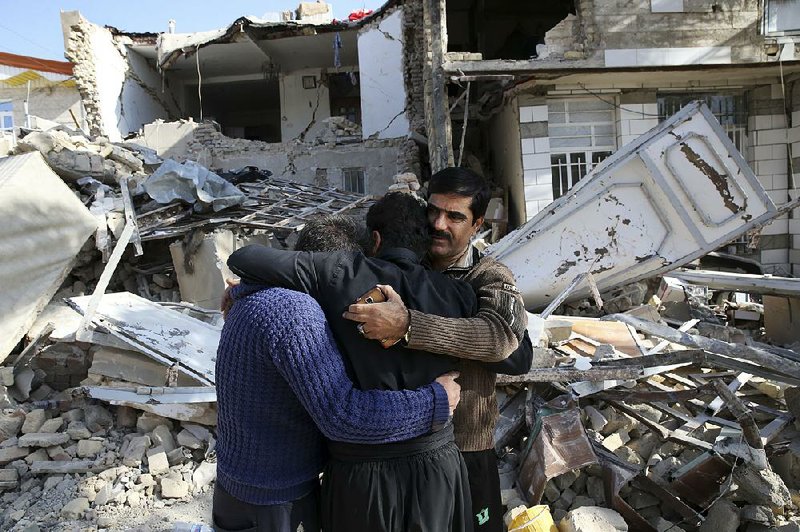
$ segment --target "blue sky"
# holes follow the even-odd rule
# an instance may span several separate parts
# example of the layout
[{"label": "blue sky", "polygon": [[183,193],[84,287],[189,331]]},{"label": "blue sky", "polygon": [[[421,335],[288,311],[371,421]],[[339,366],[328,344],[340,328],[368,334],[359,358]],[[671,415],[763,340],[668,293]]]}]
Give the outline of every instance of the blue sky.
[{"label": "blue sky", "polygon": [[[169,19],[176,19],[176,32],[189,32],[209,30],[227,26],[241,16],[250,15],[261,16],[265,13],[296,9],[299,0],[129,0],[0,0],[0,51],[49,59],[63,60],[63,40],[60,24],[60,11],[79,10],[87,19],[96,24],[113,26],[125,31],[138,32],[153,32],[166,31]],[[383,4],[383,0],[340,0],[332,2],[335,18],[345,19],[352,11],[363,8],[374,9]]]}]

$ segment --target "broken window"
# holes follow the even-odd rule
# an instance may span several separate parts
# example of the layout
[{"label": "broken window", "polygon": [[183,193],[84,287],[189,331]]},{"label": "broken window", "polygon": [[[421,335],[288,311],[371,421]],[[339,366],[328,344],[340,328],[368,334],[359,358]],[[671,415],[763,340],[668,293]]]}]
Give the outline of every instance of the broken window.
[{"label": "broken window", "polygon": [[189,114],[199,119],[201,104],[203,118],[212,118],[221,124],[224,134],[230,137],[269,142],[281,142],[281,115],[280,92],[277,76],[267,76],[262,79],[229,81],[223,82],[204,82],[202,86],[202,101],[198,98],[197,85],[186,85],[185,94]]},{"label": "broken window", "polygon": [[365,176],[363,168],[346,168],[342,170],[343,176],[343,188],[345,191],[363,194],[365,193]]},{"label": "broken window", "polygon": [[330,101],[331,116],[341,116],[354,123],[361,125],[361,103],[359,77],[358,72],[345,72],[341,73],[330,74],[328,78]]},{"label": "broken window", "polygon": [[13,103],[10,101],[6,101],[4,102],[0,102],[0,131],[5,131],[12,132],[14,127],[13,114]]},{"label": "broken window", "polygon": [[663,121],[674,114],[683,107],[693,101],[698,100],[705,102],[713,114],[720,123],[738,150],[742,153],[747,145],[747,113],[746,100],[743,94],[694,93],[658,94],[658,105],[659,121]]},{"label": "broken window", "polygon": [[576,14],[575,4],[574,0],[555,0],[548,2],[521,2],[513,0],[447,0],[447,13],[448,51],[457,52],[478,52],[483,54],[483,59],[529,59],[537,56],[537,45],[545,43],[545,33],[553,28],[571,14]]},{"label": "broken window", "polygon": [[764,6],[764,34],[773,34],[796,33],[800,32],[800,0],[766,0]]},{"label": "broken window", "polygon": [[598,164],[610,155],[616,149],[614,105],[601,99],[592,99],[568,99],[548,101],[548,113],[553,191],[554,199],[563,195]]}]

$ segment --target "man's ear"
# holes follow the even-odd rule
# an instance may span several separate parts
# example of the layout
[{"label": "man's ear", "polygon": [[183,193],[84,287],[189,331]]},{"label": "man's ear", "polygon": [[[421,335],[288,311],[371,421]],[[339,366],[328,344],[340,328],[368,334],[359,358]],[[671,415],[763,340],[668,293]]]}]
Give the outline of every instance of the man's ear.
[{"label": "man's ear", "polygon": [[381,245],[381,235],[377,230],[373,230],[371,234],[372,238],[372,244],[371,255],[376,256]]},{"label": "man's ear", "polygon": [[477,233],[483,225],[485,217],[481,216],[476,220],[475,221],[473,225],[473,234],[477,234]]}]

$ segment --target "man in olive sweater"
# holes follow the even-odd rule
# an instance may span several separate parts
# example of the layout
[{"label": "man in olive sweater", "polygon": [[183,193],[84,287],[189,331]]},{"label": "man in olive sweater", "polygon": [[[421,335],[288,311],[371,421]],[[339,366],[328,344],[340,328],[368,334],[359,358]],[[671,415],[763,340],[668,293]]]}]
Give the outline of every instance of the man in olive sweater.
[{"label": "man in olive sweater", "polygon": [[498,415],[495,391],[496,371],[510,373],[496,367],[488,367],[484,363],[502,361],[515,351],[525,335],[527,316],[512,273],[508,268],[490,257],[481,257],[477,249],[470,245],[471,239],[481,228],[490,197],[490,191],[484,179],[468,169],[448,168],[433,175],[428,186],[428,217],[433,238],[428,257],[430,267],[447,275],[468,282],[478,295],[479,312],[472,318],[448,318],[406,309],[400,296],[389,286],[381,286],[390,299],[385,303],[366,305],[351,305],[344,317],[361,323],[365,336],[377,340],[403,338],[405,347],[464,358],[460,367],[461,401],[454,415],[455,440],[463,455],[468,469],[475,530],[479,532],[501,532],[503,527],[497,459],[494,450],[494,431]]}]

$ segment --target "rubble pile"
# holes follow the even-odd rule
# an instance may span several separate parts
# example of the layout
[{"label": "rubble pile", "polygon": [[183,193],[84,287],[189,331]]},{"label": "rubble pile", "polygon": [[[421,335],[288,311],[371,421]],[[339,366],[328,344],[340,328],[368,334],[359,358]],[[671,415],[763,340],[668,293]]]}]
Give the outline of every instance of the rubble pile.
[{"label": "rubble pile", "polygon": [[179,422],[123,406],[110,408],[74,399],[69,406],[53,409],[33,408],[23,414],[21,410],[0,414],[0,486],[4,491],[0,499],[4,508],[0,528],[7,530],[51,529],[64,521],[83,521],[101,527],[119,508],[128,507],[142,511],[170,506],[180,500],[207,491],[216,476],[213,429],[200,425]]},{"label": "rubble pile", "polygon": [[[499,376],[498,399],[501,415],[496,434],[507,523],[528,507],[548,509],[559,530],[627,530],[606,523],[603,512],[613,511],[632,530],[678,531],[797,530],[800,524],[800,424],[795,420],[800,411],[799,344],[776,346],[763,326],[763,312],[736,317],[727,298],[760,299],[760,293],[780,279],[786,291],[800,296],[800,281],[769,276],[749,276],[751,295],[717,285],[716,289],[678,279],[708,277],[713,273],[688,269],[611,290],[594,298],[565,303],[544,319],[532,314],[529,329],[540,340],[531,372],[519,377]],[[732,279],[741,281],[741,274],[712,272]],[[780,329],[793,328],[798,335],[796,322],[784,322]],[[752,301],[734,307],[757,308],[761,303]],[[685,316],[685,323],[675,321],[674,316]]]},{"label": "rubble pile", "polygon": [[[115,528],[132,512],[139,515],[205,494],[215,478],[214,429],[216,422],[214,362],[222,321],[218,305],[229,276],[224,260],[234,249],[253,242],[288,248],[309,217],[364,208],[372,198],[327,188],[272,179],[270,172],[251,167],[217,174],[193,161],[162,160],[151,150],[129,143],[111,143],[105,138],[87,136],[60,128],[28,133],[18,144],[16,154],[0,162],[5,179],[0,201],[14,201],[3,233],[20,247],[0,273],[7,303],[0,315],[5,343],[0,349],[0,530],[65,530],[79,527]],[[59,220],[47,208],[62,209]]]}]

